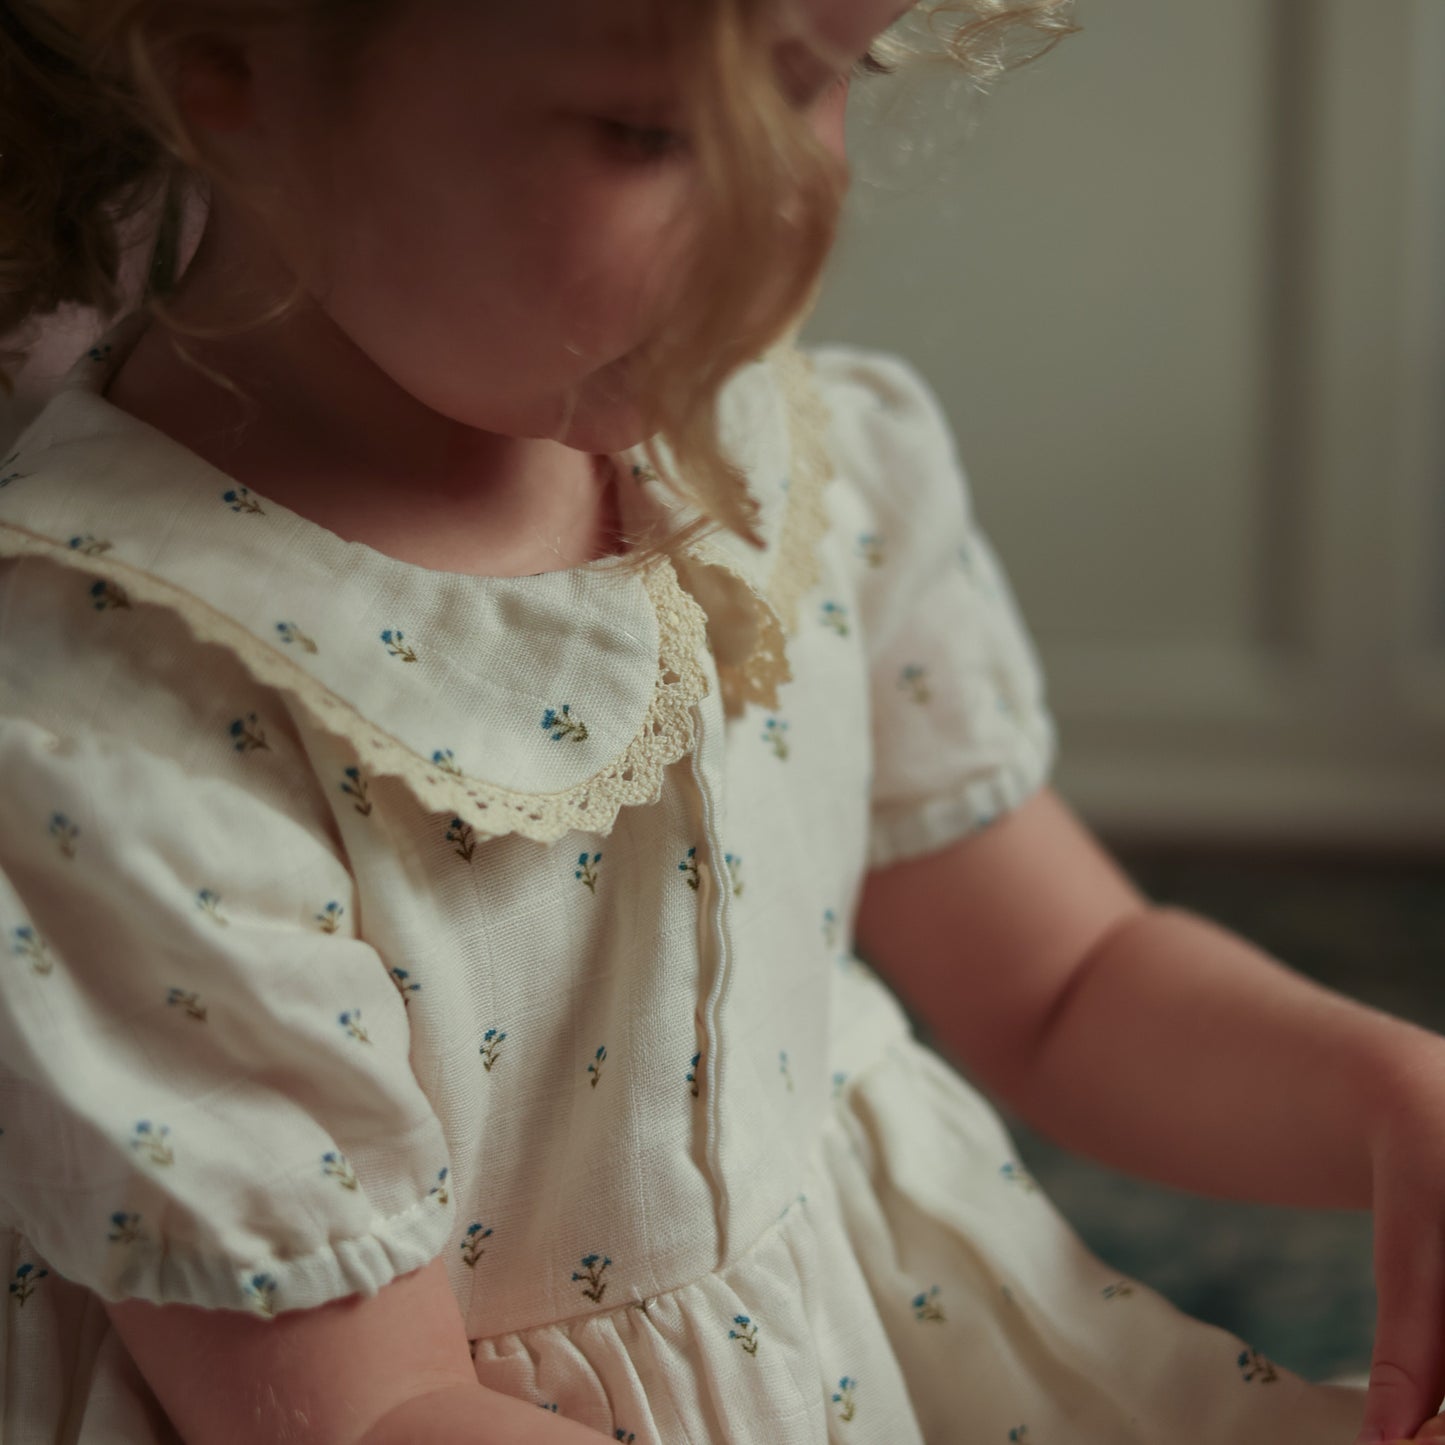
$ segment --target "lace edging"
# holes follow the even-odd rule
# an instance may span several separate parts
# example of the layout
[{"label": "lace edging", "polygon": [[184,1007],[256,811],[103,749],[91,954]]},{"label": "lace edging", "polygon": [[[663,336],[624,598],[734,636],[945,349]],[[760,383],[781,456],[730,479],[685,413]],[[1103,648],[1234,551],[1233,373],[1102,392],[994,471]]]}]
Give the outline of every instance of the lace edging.
[{"label": "lace edging", "polygon": [[787,505],[765,596],[759,593],[722,550],[706,543],[693,554],[703,563],[722,567],[743,581],[753,601],[757,632],[751,653],[743,663],[718,667],[720,690],[726,713],[737,716],[749,701],[776,710],[779,687],[793,678],[785,642],[796,629],[798,605],[822,575],[816,545],[829,526],[823,495],[833,471],[826,447],[827,412],[815,383],[813,361],[793,345],[779,348],[772,356],[786,404],[792,461]]},{"label": "lace edging", "polygon": [[548,844],[575,830],[608,834],[622,806],[655,802],[661,793],[664,769],[691,750],[695,740],[694,705],[708,694],[708,678],[699,657],[706,644],[705,617],[700,605],[683,590],[669,560],[660,557],[642,576],[658,623],[658,668],[654,696],[636,734],[621,754],[582,782],[555,793],[528,793],[442,770],[362,715],[353,706],[310,675],[300,664],[258,639],[241,624],[180,587],[116,559],[77,552],[51,538],[9,522],[0,522],[0,555],[40,556],[76,571],[113,580],[135,599],[167,608],[179,615],[197,641],[224,646],[262,683],[295,697],[316,726],[352,744],[367,774],[400,778],[428,811],[454,813],[486,838],[514,834]]}]

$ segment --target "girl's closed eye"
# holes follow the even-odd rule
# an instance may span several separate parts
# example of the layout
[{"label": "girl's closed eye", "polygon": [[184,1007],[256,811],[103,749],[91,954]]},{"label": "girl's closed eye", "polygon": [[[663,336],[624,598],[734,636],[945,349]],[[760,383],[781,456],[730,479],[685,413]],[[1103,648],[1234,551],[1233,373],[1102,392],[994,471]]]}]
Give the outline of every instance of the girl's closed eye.
[{"label": "girl's closed eye", "polygon": [[[610,152],[623,160],[640,163],[656,162],[679,158],[687,154],[690,148],[686,132],[674,125],[626,120],[610,117],[599,117],[597,122],[606,146]],[[885,62],[870,48],[848,71],[838,77],[834,85],[843,85],[875,75],[892,74],[894,67]]]}]

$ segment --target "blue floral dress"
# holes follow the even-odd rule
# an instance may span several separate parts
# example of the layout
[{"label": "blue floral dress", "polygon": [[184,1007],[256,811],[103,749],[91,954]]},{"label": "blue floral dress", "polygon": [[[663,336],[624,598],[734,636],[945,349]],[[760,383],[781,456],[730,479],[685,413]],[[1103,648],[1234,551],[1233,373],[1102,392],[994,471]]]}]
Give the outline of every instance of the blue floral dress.
[{"label": "blue floral dress", "polygon": [[[395,560],[289,512],[105,400],[105,383],[139,329],[131,316],[84,356],[0,464],[0,1271],[0,1435],[21,1445],[174,1442],[175,1435],[99,1305],[129,1296],[273,1316],[381,1287],[438,1256],[445,1260],[481,1382],[623,1441],[660,1445],[1128,1445],[1347,1445],[1362,1414],[1362,1390],[1306,1382],[1094,1258],[1033,1182],[986,1097],[914,1037],[898,1001],[849,944],[865,870],[947,845],[1023,803],[1049,776],[1057,744],[1035,655],[999,566],[979,529],[938,403],[903,362],[854,349],[778,350],[741,371],[723,398],[725,430],[760,505],[761,552],[723,534],[635,576],[612,558],[524,578],[451,575]],[[676,507],[635,452],[624,457],[624,518]]]}]

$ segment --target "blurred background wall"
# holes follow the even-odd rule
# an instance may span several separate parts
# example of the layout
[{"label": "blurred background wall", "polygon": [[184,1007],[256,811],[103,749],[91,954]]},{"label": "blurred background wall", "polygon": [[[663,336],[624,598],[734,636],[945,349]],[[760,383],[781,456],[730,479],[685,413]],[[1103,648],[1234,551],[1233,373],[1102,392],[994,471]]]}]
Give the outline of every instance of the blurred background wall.
[{"label": "blurred background wall", "polygon": [[1079,0],[1080,33],[1002,81],[982,106],[929,118],[943,153],[895,180],[888,148],[927,105],[920,90],[891,118],[875,114],[895,81],[871,78],[855,85],[853,212],[807,338],[886,347],[914,360],[940,393],[954,423],[983,526],[999,549],[1042,654],[1062,735],[1059,788],[1113,837],[1445,845],[1445,6],[1438,0]]},{"label": "blurred background wall", "polygon": [[[1373,1005],[1445,1033],[1445,3],[1423,0],[1078,0],[1082,31],[969,106],[946,84],[861,81],[851,109],[856,182],[846,231],[805,339],[885,347],[913,360],[936,388],[953,422],[979,520],[998,550],[1040,652],[1062,745],[1054,783],[1150,896],[1211,916],[1302,973]],[[1370,1366],[1376,1307],[1369,1214],[1286,1209],[1190,1196],[1069,1155],[1001,1107],[1023,1159],[1099,1256],[1308,1379],[1362,1375]]]}]

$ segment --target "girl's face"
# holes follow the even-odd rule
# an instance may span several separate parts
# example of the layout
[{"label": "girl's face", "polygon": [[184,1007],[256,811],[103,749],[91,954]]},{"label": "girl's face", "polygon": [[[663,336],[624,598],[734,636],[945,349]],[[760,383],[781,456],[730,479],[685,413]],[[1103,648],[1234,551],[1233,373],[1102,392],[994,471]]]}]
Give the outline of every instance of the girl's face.
[{"label": "girl's face", "polygon": [[[326,281],[315,294],[322,313],[369,361],[425,406],[472,428],[515,436],[551,437],[584,451],[617,451],[642,439],[626,393],[627,359],[658,323],[665,282],[675,266],[693,173],[686,149],[671,145],[666,126],[679,107],[667,71],[636,36],[637,0],[410,0],[359,64],[345,113],[337,118],[319,103],[300,56],[280,42],[251,41],[244,70],[194,71],[182,89],[183,105],[243,174],[272,185],[295,233],[247,242],[247,255],[268,248],[293,267],[302,240],[322,241]],[[778,74],[823,141],[842,161],[847,69],[904,8],[898,0],[800,0],[791,23],[778,19]]]}]

